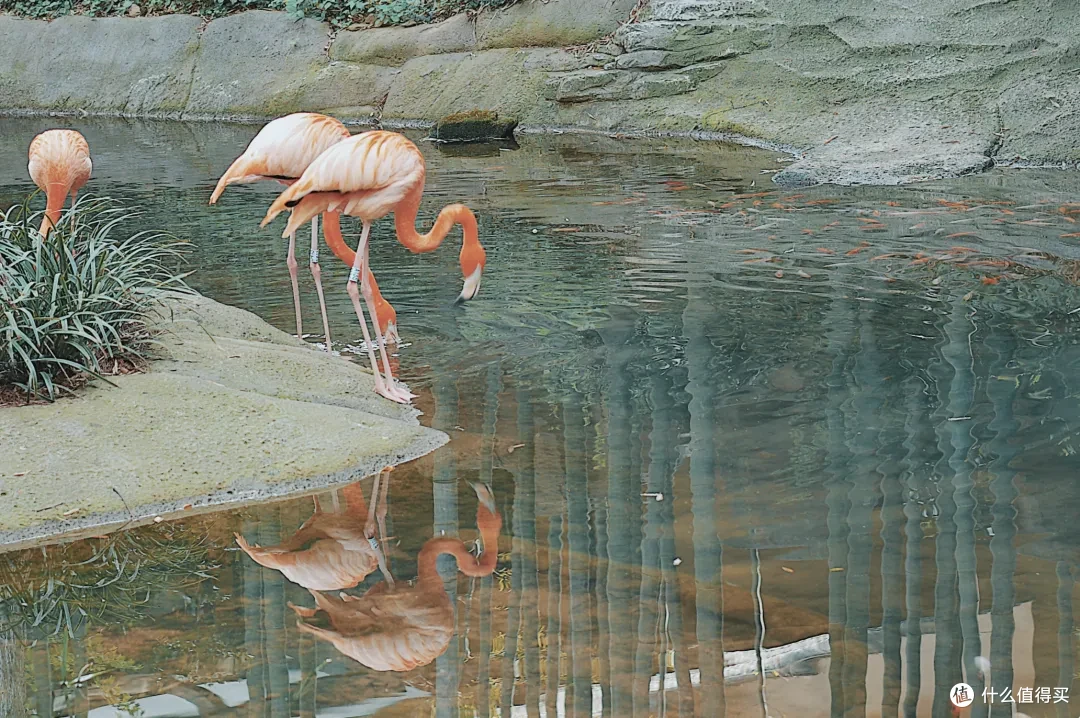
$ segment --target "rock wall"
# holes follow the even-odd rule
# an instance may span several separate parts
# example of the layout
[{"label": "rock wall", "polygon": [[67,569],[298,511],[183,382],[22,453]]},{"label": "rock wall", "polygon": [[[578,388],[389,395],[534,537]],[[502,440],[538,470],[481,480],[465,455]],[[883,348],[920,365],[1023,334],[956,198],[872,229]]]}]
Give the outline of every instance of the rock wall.
[{"label": "rock wall", "polygon": [[527,0],[504,10],[455,17],[435,25],[332,33],[325,24],[262,11],[248,12],[207,23],[187,16],[97,19],[68,17],[49,23],[0,16],[0,102],[14,110],[58,110],[186,117],[266,117],[300,109],[328,111],[353,120],[432,121],[447,113],[488,108],[515,116],[527,125],[575,126],[603,130],[708,131],[788,145],[804,157],[777,178],[782,182],[894,183],[978,171],[993,162],[1080,163],[1079,121],[1074,110],[1080,97],[1080,5],[1068,0],[836,0],[826,5],[808,0],[647,0]]}]

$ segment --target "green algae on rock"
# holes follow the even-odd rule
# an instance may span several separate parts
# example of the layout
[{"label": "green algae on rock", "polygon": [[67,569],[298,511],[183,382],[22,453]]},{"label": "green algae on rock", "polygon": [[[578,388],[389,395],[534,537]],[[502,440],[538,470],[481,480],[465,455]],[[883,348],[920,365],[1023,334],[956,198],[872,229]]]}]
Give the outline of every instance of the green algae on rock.
[{"label": "green algae on rock", "polygon": [[445,142],[471,142],[504,139],[512,139],[514,130],[518,123],[517,119],[507,118],[500,118],[497,112],[480,110],[473,110],[445,116],[437,122],[432,134],[434,139]]},{"label": "green algae on rock", "polygon": [[76,398],[49,404],[0,409],[0,544],[12,544],[53,535],[152,520],[157,516],[213,504],[257,500],[357,479],[428,453],[449,440],[444,433],[419,426],[416,410],[386,401],[372,391],[372,376],[346,359],[325,354],[273,328],[250,313],[198,296],[176,295],[162,305],[156,325],[161,348],[147,373],[114,378],[115,387],[91,385]]}]

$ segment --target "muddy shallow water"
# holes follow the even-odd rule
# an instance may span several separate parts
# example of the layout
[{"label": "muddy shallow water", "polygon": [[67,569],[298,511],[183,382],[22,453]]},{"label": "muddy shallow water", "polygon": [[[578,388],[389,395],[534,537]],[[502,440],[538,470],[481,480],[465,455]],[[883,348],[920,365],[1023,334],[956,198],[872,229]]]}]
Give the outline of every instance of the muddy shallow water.
[{"label": "muddy shallow water", "polygon": [[[393,241],[391,222],[375,226],[371,261],[384,294],[397,307],[403,341],[396,359],[430,425],[450,433],[449,445],[391,473],[385,523],[386,575],[369,560],[375,547],[354,487],[318,496],[322,512],[347,525],[334,558],[365,575],[342,602],[335,587],[322,593],[332,610],[353,609],[349,637],[377,642],[378,650],[330,639],[327,612],[301,620],[324,632],[301,629],[289,604],[313,609],[319,540],[301,535],[284,571],[258,564],[238,547],[234,533],[266,548],[289,540],[316,509],[312,496],[179,519],[102,537],[11,552],[1,557],[0,703],[12,714],[118,716],[116,705],[150,716],[679,715],[717,716],[950,715],[949,691],[964,678],[978,696],[992,688],[994,704],[975,699],[970,715],[1072,715],[1077,664],[1072,600],[1080,555],[1076,328],[1080,318],[1080,180],[1073,174],[1015,171],[908,188],[780,191],[769,182],[776,154],[677,141],[633,142],[581,136],[523,137],[520,148],[446,149],[423,143],[430,179],[420,221],[427,228],[441,204],[462,201],[477,210],[489,260],[480,297],[462,308],[451,305],[460,287],[455,238],[433,255],[412,256]],[[140,227],[167,229],[193,242],[191,284],[215,299],[244,307],[289,332],[294,322],[280,223],[258,229],[273,187],[230,188],[217,207],[205,206],[215,179],[256,131],[249,126],[79,121],[95,154],[95,178],[87,189],[141,203]],[[469,578],[432,552],[456,535],[475,551],[479,522],[493,526],[468,482],[489,484],[501,520],[492,572]],[[27,192],[23,154],[32,134],[52,122],[8,119],[0,136],[0,199]],[[335,349],[347,351],[361,336],[342,286],[348,270],[327,255],[324,266]],[[313,288],[302,274],[306,328],[319,326]],[[373,480],[358,484],[370,505]]]}]

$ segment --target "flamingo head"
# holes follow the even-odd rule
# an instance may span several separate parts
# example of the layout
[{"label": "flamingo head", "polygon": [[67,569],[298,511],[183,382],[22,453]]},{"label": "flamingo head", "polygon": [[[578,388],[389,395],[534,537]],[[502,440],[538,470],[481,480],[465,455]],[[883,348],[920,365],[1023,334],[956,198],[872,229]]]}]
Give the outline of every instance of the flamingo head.
[{"label": "flamingo head", "polygon": [[460,263],[464,280],[463,289],[457,300],[458,303],[472,299],[479,291],[482,275],[486,261],[486,252],[478,242],[467,242],[462,248],[460,255]]},{"label": "flamingo head", "polygon": [[379,332],[387,344],[395,344],[400,342],[397,328],[396,315],[396,311],[392,305],[379,294],[375,299],[376,318]]}]

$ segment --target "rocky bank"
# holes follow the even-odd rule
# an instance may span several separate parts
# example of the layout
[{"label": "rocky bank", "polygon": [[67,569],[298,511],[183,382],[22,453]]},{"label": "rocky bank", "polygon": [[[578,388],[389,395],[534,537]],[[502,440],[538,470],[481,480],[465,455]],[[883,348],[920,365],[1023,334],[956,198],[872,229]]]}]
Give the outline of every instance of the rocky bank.
[{"label": "rocky bank", "polygon": [[1080,5],[1062,0],[836,0],[827,4],[806,0],[526,0],[503,10],[456,16],[436,25],[334,32],[324,24],[256,10],[209,22],[190,16],[91,19],[72,15],[49,23],[0,16],[0,101],[10,110],[67,111],[189,118],[262,118],[302,109],[326,111],[351,120],[428,123],[450,113],[482,108],[515,117],[527,127],[574,127],[616,132],[643,131],[701,133],[791,149],[800,160],[777,177],[782,184],[827,182],[888,184],[975,172],[995,163],[1075,165],[1080,159],[1080,120],[1074,110],[1080,97]]},{"label": "rocky bank", "polygon": [[372,376],[344,358],[332,357],[268,325],[250,313],[198,296],[178,295],[165,303],[159,313],[156,357],[147,373],[112,378],[115,387],[95,383],[75,397],[51,404],[0,408],[0,545],[7,546],[46,536],[148,522],[154,518],[234,502],[262,499],[357,479],[428,453],[449,440],[444,433],[418,425],[416,410],[391,403],[372,392]]}]

